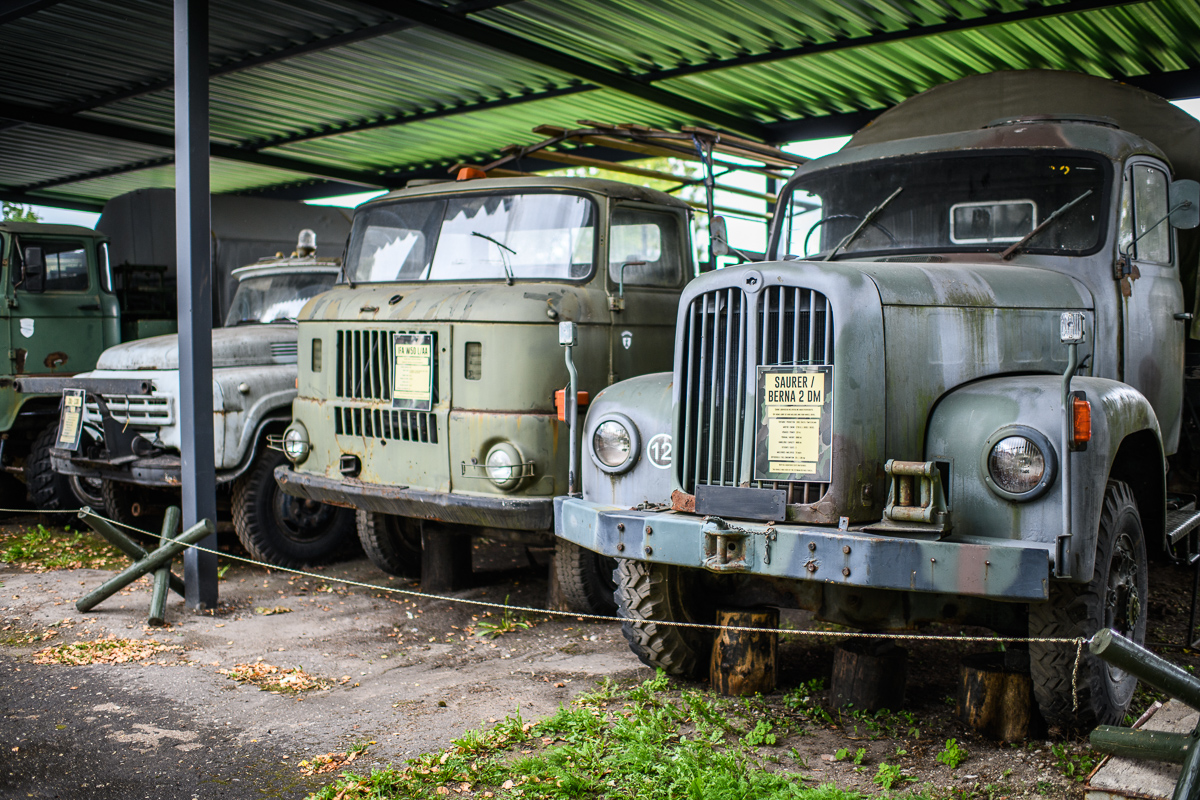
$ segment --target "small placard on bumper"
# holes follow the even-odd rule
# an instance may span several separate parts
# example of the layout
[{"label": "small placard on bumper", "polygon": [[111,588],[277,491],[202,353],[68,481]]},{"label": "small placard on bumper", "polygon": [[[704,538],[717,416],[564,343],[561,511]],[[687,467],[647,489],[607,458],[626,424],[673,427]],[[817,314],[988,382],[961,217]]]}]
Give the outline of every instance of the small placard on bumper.
[{"label": "small placard on bumper", "polygon": [[786,520],[786,491],[780,490],[719,486],[697,485],[695,497],[695,513],[703,515],[734,519],[747,519],[782,522]]}]

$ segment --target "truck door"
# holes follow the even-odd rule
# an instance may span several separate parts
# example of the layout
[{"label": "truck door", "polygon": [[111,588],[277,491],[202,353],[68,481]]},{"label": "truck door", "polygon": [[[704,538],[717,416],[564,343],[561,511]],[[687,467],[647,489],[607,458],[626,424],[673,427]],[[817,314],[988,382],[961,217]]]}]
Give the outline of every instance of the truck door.
[{"label": "truck door", "polygon": [[1169,175],[1160,163],[1147,160],[1133,160],[1125,168],[1120,214],[1120,251],[1129,254],[1126,276],[1118,276],[1123,308],[1123,380],[1144,394],[1155,410],[1161,429],[1164,447],[1169,455],[1177,449],[1180,427],[1186,322],[1176,317],[1184,312],[1184,301],[1177,264],[1174,230],[1163,219],[1168,213]]},{"label": "truck door", "polygon": [[[17,374],[74,373],[91,370],[104,347],[104,327],[97,276],[95,247],[91,241],[84,239],[19,235],[14,249],[9,284],[6,289],[9,300],[8,318],[11,368]],[[23,254],[30,247],[41,247],[45,264],[44,291],[31,293],[23,284]]]},{"label": "truck door", "polygon": [[680,292],[692,275],[692,261],[683,213],[623,203],[614,210],[610,229],[608,277],[610,296],[617,297],[623,293],[624,309],[611,311],[610,358],[609,383],[652,372],[671,370],[673,361],[675,323]]}]

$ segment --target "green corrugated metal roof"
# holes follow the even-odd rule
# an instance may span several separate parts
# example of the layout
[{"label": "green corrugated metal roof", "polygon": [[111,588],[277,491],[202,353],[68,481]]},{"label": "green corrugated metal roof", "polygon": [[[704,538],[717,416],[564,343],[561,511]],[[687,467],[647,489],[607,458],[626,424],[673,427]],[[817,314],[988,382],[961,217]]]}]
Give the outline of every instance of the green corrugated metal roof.
[{"label": "green corrugated metal roof", "polygon": [[[210,4],[211,126],[219,157],[213,163],[213,192],[253,191],[317,195],[351,190],[349,183],[395,186],[408,177],[440,175],[456,161],[489,158],[504,144],[532,142],[534,124],[574,125],[580,119],[668,126],[699,123],[781,141],[811,133],[849,133],[882,109],[934,85],[979,72],[1033,68],[1067,69],[1134,82],[1170,97],[1200,96],[1200,5],[1193,0],[1021,2],[1017,0],[635,0],[468,0],[456,3],[422,3],[415,0],[247,0],[215,0]],[[157,0],[64,0],[35,4],[27,15],[0,12],[0,195],[7,199],[99,201],[134,188],[172,185],[172,8]]]}]

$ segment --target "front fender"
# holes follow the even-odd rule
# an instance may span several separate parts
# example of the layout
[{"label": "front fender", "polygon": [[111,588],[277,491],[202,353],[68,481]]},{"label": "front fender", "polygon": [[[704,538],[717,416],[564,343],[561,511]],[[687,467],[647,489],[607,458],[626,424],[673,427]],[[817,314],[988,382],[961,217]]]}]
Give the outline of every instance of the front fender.
[{"label": "front fender", "polygon": [[[624,508],[631,508],[642,503],[670,503],[673,447],[671,402],[672,372],[662,372],[645,375],[616,383],[600,392],[590,405],[583,430],[580,459],[583,496],[590,502]],[[615,415],[621,415],[634,425],[635,447],[632,466],[623,472],[613,473],[603,470],[591,446],[597,426]]]},{"label": "front fender", "polygon": [[[926,459],[949,463],[949,495],[947,499],[953,523],[953,537],[982,537],[1040,542],[1053,554],[1056,537],[1062,530],[1061,376],[1052,375],[991,378],[963,386],[942,397],[931,414],[926,443]],[[1066,454],[1071,460],[1072,536],[1068,549],[1066,571],[1074,580],[1087,581],[1093,574],[1097,533],[1105,489],[1119,452],[1125,457],[1131,441],[1152,452],[1140,455],[1161,472],[1163,462],[1161,436],[1156,417],[1147,399],[1126,384],[1102,378],[1076,377],[1072,382],[1072,391],[1082,391],[1092,406],[1093,434],[1086,450]],[[1044,493],[1033,499],[1019,502],[1001,496],[987,486],[985,452],[989,438],[1011,424],[1027,427],[1044,435],[1053,453],[1054,473]],[[1148,506],[1142,515],[1151,523],[1145,532],[1149,541],[1154,541],[1155,510],[1164,500],[1151,489],[1138,499],[1140,504]]]}]

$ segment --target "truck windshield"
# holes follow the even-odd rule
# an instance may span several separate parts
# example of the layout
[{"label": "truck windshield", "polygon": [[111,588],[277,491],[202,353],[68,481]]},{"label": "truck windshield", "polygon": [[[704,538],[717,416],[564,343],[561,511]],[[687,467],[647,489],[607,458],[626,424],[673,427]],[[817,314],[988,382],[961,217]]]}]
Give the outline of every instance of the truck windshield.
[{"label": "truck windshield", "polygon": [[863,217],[897,190],[902,189],[853,239],[838,250],[836,258],[918,252],[1001,251],[1021,239],[1056,210],[1091,189],[1091,193],[1022,246],[1022,252],[1082,256],[1098,248],[1103,240],[1111,168],[1102,160],[1085,154],[1041,151],[895,158],[834,167],[796,178],[785,193],[776,257],[821,258],[832,251],[861,224]]},{"label": "truck windshield", "polygon": [[347,276],[352,282],[503,280],[510,278],[544,280],[573,280],[585,278],[592,272],[596,213],[592,201],[577,195],[543,193],[539,194],[496,194],[408,200],[368,208],[355,216],[347,254]]},{"label": "truck windshield", "polygon": [[229,327],[241,324],[268,323],[279,321],[295,321],[301,309],[308,300],[332,287],[337,274],[332,271],[297,271],[287,274],[263,275],[244,278],[239,282],[226,318],[225,326]]}]

